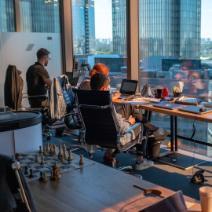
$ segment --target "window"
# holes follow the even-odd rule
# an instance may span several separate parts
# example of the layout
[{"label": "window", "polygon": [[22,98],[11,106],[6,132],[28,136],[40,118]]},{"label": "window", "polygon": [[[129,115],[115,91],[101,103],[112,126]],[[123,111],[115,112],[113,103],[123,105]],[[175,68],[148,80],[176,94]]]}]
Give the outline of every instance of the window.
[{"label": "window", "polygon": [[74,53],[75,57],[78,62],[86,62],[92,67],[96,63],[100,62],[105,64],[109,66],[110,70],[111,85],[115,87],[120,85],[122,78],[126,78],[127,69],[126,38],[126,0],[73,0],[72,3],[73,25],[73,33]]},{"label": "window", "polygon": [[21,25],[21,31],[26,32],[40,32],[59,33],[60,31],[60,26],[59,5],[59,1],[55,0],[20,0],[20,5]]},{"label": "window", "polygon": [[0,32],[13,32],[15,31],[14,12],[14,1],[12,0],[1,0],[0,3]]},{"label": "window", "polygon": [[[210,21],[212,4],[210,0],[181,0],[177,1],[171,0],[139,0],[139,21],[140,33],[139,37],[140,47],[140,61],[139,61],[141,77],[141,87],[148,82],[153,88],[162,87],[167,87],[172,95],[172,87],[179,81],[184,81],[184,89],[183,94],[198,97],[206,101],[212,101],[211,89],[212,77],[212,53],[211,49],[212,43],[212,26]],[[196,130],[195,139],[207,142],[212,142],[212,127],[209,123],[195,122],[184,119],[180,119],[178,129],[179,134],[187,137],[191,137],[193,130],[192,124]],[[159,126],[169,128],[169,118],[155,113],[154,120]],[[202,154],[211,155],[211,148],[202,145],[194,149]],[[191,148],[192,143],[181,140],[181,148]],[[190,130],[187,126],[191,126]]]}]

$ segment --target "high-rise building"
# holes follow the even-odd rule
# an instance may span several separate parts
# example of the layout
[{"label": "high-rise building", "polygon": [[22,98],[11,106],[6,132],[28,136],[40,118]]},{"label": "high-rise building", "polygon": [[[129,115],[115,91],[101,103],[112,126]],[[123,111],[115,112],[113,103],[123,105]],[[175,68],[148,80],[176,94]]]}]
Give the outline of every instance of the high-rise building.
[{"label": "high-rise building", "polygon": [[140,54],[143,59],[148,61],[147,66],[155,60],[161,61],[161,58],[192,59],[200,59],[200,33],[201,11],[201,0],[191,0],[193,1],[185,0],[140,0],[140,15],[139,19],[140,23]]},{"label": "high-rise building", "polygon": [[115,54],[119,54],[126,55],[126,0],[112,0],[112,24],[113,42],[113,53]]},{"label": "high-rise building", "polygon": [[21,25],[21,30],[25,32],[42,32],[59,33],[60,31],[60,26],[59,5],[59,1],[53,1],[35,0],[37,1],[31,0],[20,0],[20,5]]},{"label": "high-rise building", "polygon": [[14,1],[12,0],[0,0],[0,32],[14,32],[15,30],[14,13]]},{"label": "high-rise building", "polygon": [[94,4],[94,0],[73,0],[72,3],[73,24],[73,38],[75,54],[89,54],[93,52],[95,48],[95,23]]}]

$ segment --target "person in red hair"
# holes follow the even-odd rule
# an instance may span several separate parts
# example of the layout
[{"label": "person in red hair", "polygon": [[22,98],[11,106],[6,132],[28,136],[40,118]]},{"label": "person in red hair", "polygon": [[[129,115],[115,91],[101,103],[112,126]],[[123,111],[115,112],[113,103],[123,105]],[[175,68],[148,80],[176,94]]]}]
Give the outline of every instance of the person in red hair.
[{"label": "person in red hair", "polygon": [[96,74],[98,73],[102,74],[107,77],[109,78],[109,74],[110,70],[109,70],[108,66],[104,65],[106,64],[100,63],[96,63],[98,64],[95,64],[89,74],[90,77],[86,79],[83,81],[82,82],[79,87],[79,89],[84,90],[91,90],[90,83],[90,78]]}]

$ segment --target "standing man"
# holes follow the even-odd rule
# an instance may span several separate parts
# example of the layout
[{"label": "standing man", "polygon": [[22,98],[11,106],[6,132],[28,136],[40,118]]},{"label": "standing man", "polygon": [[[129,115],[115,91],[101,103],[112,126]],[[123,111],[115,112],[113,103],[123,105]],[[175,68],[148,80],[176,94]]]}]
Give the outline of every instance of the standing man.
[{"label": "standing man", "polygon": [[47,91],[50,87],[51,85],[51,81],[48,73],[45,67],[46,66],[48,65],[49,57],[50,52],[46,49],[42,48],[37,51],[37,62],[33,65],[28,68],[26,75],[27,87],[28,97],[29,103],[32,108],[37,108],[44,107],[48,105]]}]

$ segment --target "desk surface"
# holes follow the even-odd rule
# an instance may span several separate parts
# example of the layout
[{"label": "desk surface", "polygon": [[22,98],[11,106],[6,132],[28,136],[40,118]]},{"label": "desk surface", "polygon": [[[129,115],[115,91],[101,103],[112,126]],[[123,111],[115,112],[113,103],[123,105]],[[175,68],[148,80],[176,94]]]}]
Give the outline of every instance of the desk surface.
[{"label": "desk surface", "polygon": [[[203,121],[207,122],[212,123],[212,112],[210,112],[203,114],[197,114],[186,112],[181,111],[176,109],[170,110],[171,109],[166,109],[152,106],[151,102],[150,104],[146,103],[141,102],[141,103],[136,102],[136,105],[140,105],[138,106],[142,108],[142,109],[154,112],[156,112],[172,116],[182,117],[185,118],[199,121]],[[116,104],[132,104],[133,101],[127,102],[129,101],[117,99],[113,99],[113,102]]]},{"label": "desk surface", "polygon": [[[63,175],[59,182],[52,182],[50,181],[45,184],[40,183],[36,181],[30,183],[30,188],[35,201],[36,207],[39,212],[49,211],[54,212],[86,211],[138,211],[161,200],[161,197],[145,197],[141,191],[132,186],[135,184],[145,188],[153,188],[160,189],[165,197],[174,193],[172,191],[153,184],[146,181],[142,181],[135,177],[103,165],[98,163],[93,163],[93,166],[87,166],[82,169],[63,174]],[[186,201],[189,211],[200,211],[200,205],[190,198],[186,198]]]}]

